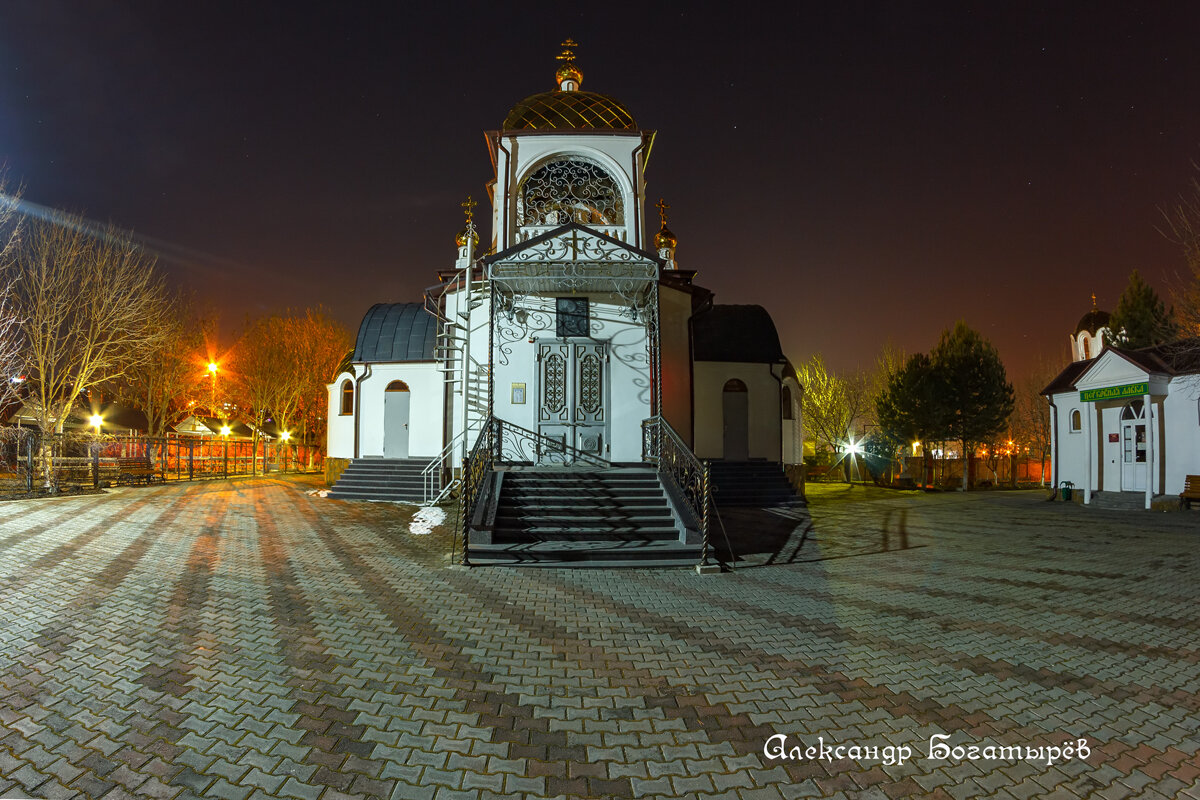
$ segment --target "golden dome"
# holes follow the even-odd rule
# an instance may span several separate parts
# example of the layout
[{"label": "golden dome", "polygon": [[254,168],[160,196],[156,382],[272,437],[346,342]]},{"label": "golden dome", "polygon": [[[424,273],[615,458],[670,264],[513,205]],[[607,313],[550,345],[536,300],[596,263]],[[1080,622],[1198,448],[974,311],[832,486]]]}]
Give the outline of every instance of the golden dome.
[{"label": "golden dome", "polygon": [[669,249],[675,249],[677,246],[677,239],[673,233],[668,229],[664,223],[660,229],[655,235],[654,240],[656,250]]},{"label": "golden dome", "polygon": [[573,63],[566,63],[557,71],[555,77],[560,89],[564,83],[568,81],[573,81],[576,87],[582,83],[582,73]]},{"label": "golden dome", "polygon": [[[468,232],[468,230],[465,226],[455,237],[456,247],[462,247],[466,244]],[[471,234],[473,246],[477,246],[479,242],[479,236],[476,231],[472,231]]]},{"label": "golden dome", "polygon": [[[512,108],[502,126],[504,130],[586,130],[591,129],[637,131],[637,126],[630,112],[617,100],[602,94],[578,91],[554,91],[536,94],[526,98]],[[575,68],[567,64],[562,70]]]}]

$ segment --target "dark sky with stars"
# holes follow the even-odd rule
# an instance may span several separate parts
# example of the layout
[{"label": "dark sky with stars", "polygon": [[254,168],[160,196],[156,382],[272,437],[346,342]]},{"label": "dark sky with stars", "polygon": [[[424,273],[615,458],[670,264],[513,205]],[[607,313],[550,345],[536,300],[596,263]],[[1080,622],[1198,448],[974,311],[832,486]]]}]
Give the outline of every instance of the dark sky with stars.
[{"label": "dark sky with stars", "polygon": [[1200,5],[1193,3],[783,3],[695,4],[244,3],[10,2],[0,4],[0,158],[31,200],[127,227],[159,245],[171,278],[216,304],[230,333],[248,315],[321,304],[353,329],[373,302],[415,300],[452,261],[464,195],[482,198],[491,170],[481,131],[495,129],[520,98],[551,89],[561,39],[575,37],[586,89],[614,95],[657,137],[648,173],[648,196],[669,201],[679,260],[725,303],[763,303],[772,314],[794,362],[821,351],[835,368],[869,367],[885,340],[910,352],[932,348],[940,331],[961,317],[993,340],[1015,378],[1041,354],[1060,362],[1093,290],[1109,310],[1135,267],[1163,294],[1185,269],[1177,249],[1157,233],[1158,209],[1182,191],[1200,154]]}]

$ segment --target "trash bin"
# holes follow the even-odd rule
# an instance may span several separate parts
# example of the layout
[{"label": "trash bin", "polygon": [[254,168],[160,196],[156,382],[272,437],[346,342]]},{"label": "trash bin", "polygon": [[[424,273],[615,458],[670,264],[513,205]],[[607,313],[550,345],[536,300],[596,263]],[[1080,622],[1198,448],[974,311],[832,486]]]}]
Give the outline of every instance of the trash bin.
[{"label": "trash bin", "polygon": [[1073,482],[1065,481],[1060,484],[1061,488],[1061,497],[1063,501],[1071,501],[1072,498]]}]

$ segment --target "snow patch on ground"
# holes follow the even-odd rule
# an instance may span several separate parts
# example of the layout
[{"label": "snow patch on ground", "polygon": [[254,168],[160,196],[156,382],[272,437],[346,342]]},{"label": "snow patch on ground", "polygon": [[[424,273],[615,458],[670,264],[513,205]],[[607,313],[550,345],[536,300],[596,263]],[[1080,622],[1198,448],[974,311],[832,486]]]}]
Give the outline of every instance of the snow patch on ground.
[{"label": "snow patch on ground", "polygon": [[327,489],[313,489],[305,491],[308,496],[315,496],[323,498],[327,497],[329,490]]},{"label": "snow patch on ground", "polygon": [[418,535],[426,535],[432,532],[432,529],[443,522],[446,517],[446,513],[444,509],[436,507],[428,507],[422,509],[415,514],[409,527],[410,533]]}]

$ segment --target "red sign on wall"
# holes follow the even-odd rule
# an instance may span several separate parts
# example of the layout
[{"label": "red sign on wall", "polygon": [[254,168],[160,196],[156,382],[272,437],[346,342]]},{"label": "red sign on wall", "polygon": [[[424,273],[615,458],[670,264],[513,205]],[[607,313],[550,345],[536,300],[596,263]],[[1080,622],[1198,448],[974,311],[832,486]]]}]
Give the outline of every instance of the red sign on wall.
[{"label": "red sign on wall", "polygon": [[1119,442],[1119,433],[1108,433],[1108,441],[1111,443],[1115,443]]}]

